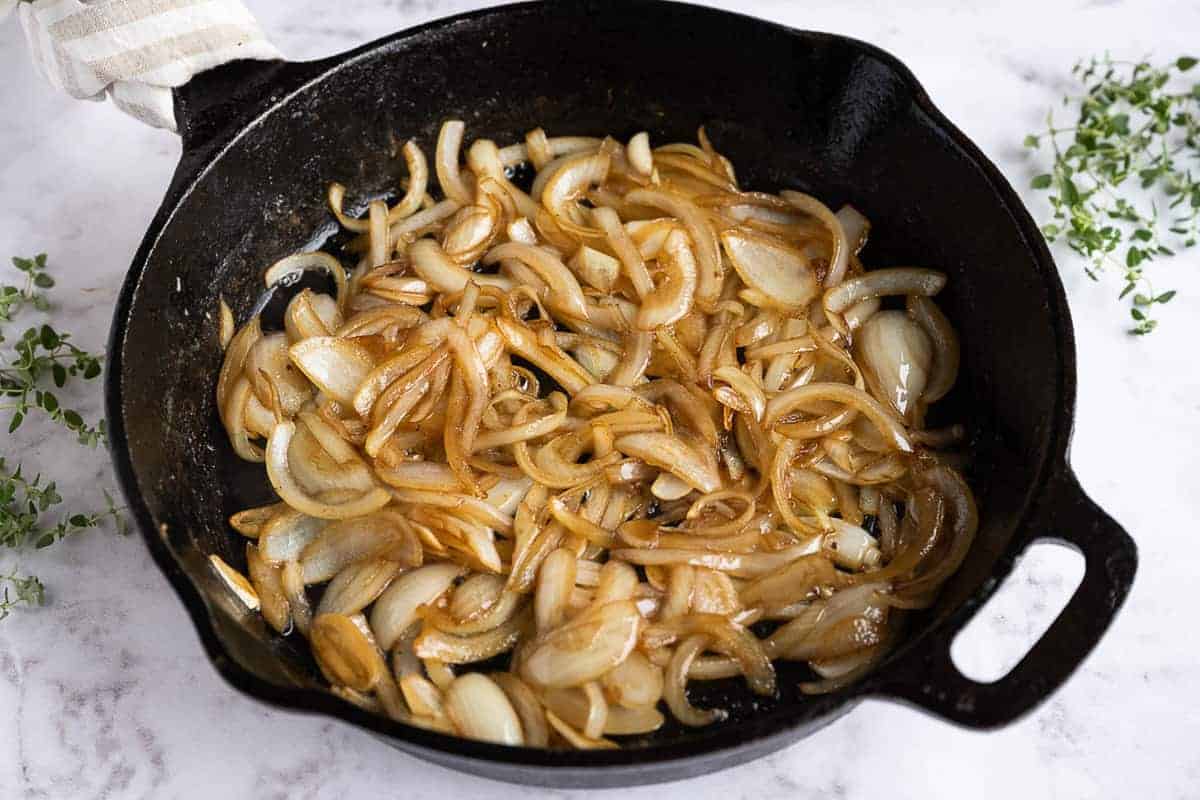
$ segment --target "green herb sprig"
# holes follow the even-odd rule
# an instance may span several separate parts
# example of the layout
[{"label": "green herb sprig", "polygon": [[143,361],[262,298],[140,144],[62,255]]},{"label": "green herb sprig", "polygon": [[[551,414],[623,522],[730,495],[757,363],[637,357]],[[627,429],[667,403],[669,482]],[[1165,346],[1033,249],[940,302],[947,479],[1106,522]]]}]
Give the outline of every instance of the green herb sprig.
[{"label": "green herb sprig", "polygon": [[26,274],[25,286],[8,285],[0,286],[0,321],[11,322],[26,303],[33,305],[38,311],[46,311],[49,305],[45,295],[37,289],[47,289],[54,286],[54,280],[46,271],[47,254],[41,253],[31,258],[12,257],[12,263],[17,269]]},{"label": "green herb sprig", "polygon": [[35,576],[20,576],[14,571],[6,575],[0,575],[0,620],[7,618],[13,609],[19,605],[34,606],[42,606],[45,601],[45,593],[43,583]]},{"label": "green herb sprig", "polygon": [[49,377],[56,388],[63,388],[71,378],[93,379],[99,376],[102,370],[100,358],[75,346],[70,340],[70,335],[57,331],[46,323],[38,328],[28,328],[14,346],[14,353],[6,356],[0,370],[0,410],[12,411],[7,429],[10,434],[19,428],[28,414],[35,409],[42,411],[54,422],[64,426],[76,434],[80,443],[93,448],[107,441],[106,427],[103,419],[94,425],[87,425],[78,411],[62,407],[56,395],[44,384]]},{"label": "green herb sprig", "polygon": [[4,459],[0,457],[0,546],[18,549],[30,547],[38,549],[47,547],[75,533],[98,527],[111,518],[120,532],[125,533],[124,518],[107,490],[103,492],[107,507],[101,512],[76,513],[65,516],[55,523],[46,523],[44,516],[63,501],[54,481],[45,482],[39,473],[31,479],[24,475],[20,465],[10,472]]},{"label": "green herb sprig", "polygon": [[[1052,219],[1041,228],[1048,241],[1064,240],[1070,249],[1087,259],[1086,273],[1096,281],[1105,269],[1117,268],[1123,277],[1121,300],[1132,295],[1130,313],[1134,323],[1129,332],[1145,336],[1158,326],[1152,315],[1154,305],[1168,303],[1177,293],[1173,290],[1156,292],[1145,270],[1156,258],[1174,256],[1177,249],[1194,247],[1200,237],[1200,170],[1200,114],[1200,82],[1187,85],[1184,76],[1199,62],[1186,55],[1161,68],[1146,61],[1120,61],[1105,57],[1077,64],[1071,72],[1084,84],[1084,95],[1064,98],[1063,105],[1076,111],[1075,124],[1057,127],[1052,109],[1047,115],[1046,130],[1026,137],[1024,145],[1035,150],[1049,147],[1054,159],[1051,171],[1033,177],[1032,188],[1049,191]],[[1128,191],[1134,184],[1142,190],[1140,197]]]},{"label": "green herb sprig", "polygon": [[[94,425],[87,424],[76,410],[62,407],[56,394],[45,385],[48,377],[56,388],[63,388],[73,377],[91,381],[102,373],[101,358],[73,345],[69,334],[61,333],[48,324],[26,329],[9,353],[0,358],[0,410],[11,412],[7,429],[10,434],[16,431],[33,410],[40,410],[52,420],[75,433],[80,443],[92,448],[106,441],[105,423],[101,421]],[[47,256],[43,253],[31,258],[12,258],[13,265],[26,275],[25,286],[0,285],[0,321],[11,322],[27,303],[42,313],[49,309],[49,302],[42,290],[54,287],[54,281],[47,271]],[[0,344],[6,340],[0,330]]]},{"label": "green herb sprig", "polygon": [[[7,352],[0,354],[0,409],[11,412],[7,428],[10,435],[18,429],[29,414],[38,411],[54,423],[72,432],[79,443],[93,448],[107,441],[104,420],[89,426],[77,411],[63,407],[52,389],[65,387],[71,381],[91,381],[102,373],[102,358],[76,346],[68,333],[60,332],[48,323],[26,329]],[[46,548],[74,534],[112,522],[119,532],[125,533],[124,516],[106,491],[104,510],[55,514],[64,501],[55,482],[37,474],[30,478],[19,462],[12,468],[0,454],[0,545],[18,552]],[[0,322],[11,322],[27,306],[44,313],[52,308],[44,291],[55,285],[48,271],[45,253],[31,258],[13,258],[13,265],[25,275],[24,285],[0,285]],[[0,621],[19,605],[42,605],[46,589],[35,575],[19,575],[15,569],[0,575]],[[0,343],[6,341],[0,328]]]}]

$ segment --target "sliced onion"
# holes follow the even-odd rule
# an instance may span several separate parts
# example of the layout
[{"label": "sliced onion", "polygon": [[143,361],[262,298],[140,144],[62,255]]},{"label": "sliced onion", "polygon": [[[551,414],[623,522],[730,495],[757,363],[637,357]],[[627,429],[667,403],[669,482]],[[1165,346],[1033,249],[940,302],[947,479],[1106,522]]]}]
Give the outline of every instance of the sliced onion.
[{"label": "sliced onion", "polygon": [[431,345],[416,344],[404,347],[401,352],[391,357],[374,367],[362,381],[353,398],[353,407],[358,414],[365,419],[372,416],[372,410],[381,394],[403,376],[427,358],[435,351]]},{"label": "sliced onion", "polygon": [[406,242],[434,228],[440,223],[453,215],[465,204],[453,199],[447,199],[416,213],[391,225],[389,232],[389,238],[394,242]]},{"label": "sliced onion", "polygon": [[615,258],[583,244],[569,262],[570,269],[591,286],[603,292],[611,292],[621,271],[621,262]]},{"label": "sliced onion", "polygon": [[499,672],[490,676],[505,693],[520,719],[525,744],[530,747],[546,747],[549,742],[549,730],[544,711],[540,702],[530,687],[512,672]]},{"label": "sliced onion", "polygon": [[661,566],[677,564],[687,564],[719,570],[735,577],[751,578],[758,577],[781,567],[801,556],[809,554],[819,546],[819,540],[812,544],[798,545],[769,553],[715,553],[698,550],[668,549],[641,550],[637,549],[614,549],[610,556],[635,564],[645,566]]},{"label": "sliced onion", "polygon": [[345,313],[349,299],[348,290],[348,280],[345,270],[337,259],[327,253],[319,252],[311,252],[292,255],[275,262],[265,273],[264,278],[267,288],[273,288],[279,285],[286,286],[296,282],[306,270],[316,270],[325,272],[333,278],[336,286],[338,307]]},{"label": "sliced onion", "polygon": [[819,287],[807,259],[802,252],[766,236],[733,229],[721,234],[721,241],[730,262],[746,284],[763,295],[767,306],[791,310],[805,307],[818,293]]},{"label": "sliced onion", "polygon": [[310,640],[318,665],[331,683],[364,692],[374,689],[386,673],[386,667],[375,646],[355,623],[347,616],[339,614],[321,614],[313,619]]},{"label": "sliced onion", "polygon": [[260,603],[260,610],[265,621],[281,634],[286,634],[292,626],[290,607],[282,583],[281,569],[276,565],[268,563],[260,554],[258,548],[251,544],[247,544],[246,554],[248,575]]},{"label": "sliced onion", "polygon": [[634,650],[627,658],[603,676],[602,685],[609,699],[616,705],[631,709],[653,707],[663,695],[663,673],[661,667],[654,664],[639,651]]},{"label": "sliced onion", "polygon": [[461,177],[459,165],[459,154],[465,130],[465,123],[459,120],[447,120],[441,127],[437,141],[435,157],[435,168],[439,184],[445,196],[460,205],[466,205],[473,202],[474,194]]},{"label": "sliced onion", "polygon": [[284,320],[288,341],[293,343],[309,337],[330,335],[342,325],[342,316],[334,300],[327,295],[314,293],[306,288],[296,295],[289,303]]},{"label": "sliced onion", "polygon": [[697,490],[704,492],[716,491],[721,485],[721,479],[715,465],[702,458],[698,451],[677,437],[656,433],[638,433],[621,437],[614,443],[617,450],[640,459],[661,469],[667,470]]},{"label": "sliced onion", "polygon": [[845,277],[850,247],[840,217],[836,215],[824,204],[817,199],[803,193],[785,190],[779,194],[787,202],[820,220],[828,229],[831,237],[832,249],[828,273],[824,285],[830,287],[839,285]]},{"label": "sliced onion", "polygon": [[564,619],[570,594],[575,584],[577,559],[574,552],[566,549],[557,549],[550,553],[542,563],[538,571],[537,586],[534,594],[536,623],[538,631],[549,631],[561,625]]},{"label": "sliced onion", "polygon": [[636,571],[630,565],[617,561],[609,561],[602,567],[593,599],[593,605],[598,606],[632,598],[637,588],[639,581]]},{"label": "sliced onion", "polygon": [[402,152],[405,159],[408,173],[408,183],[405,195],[388,213],[389,223],[409,217],[419,210],[427,192],[429,173],[427,161],[420,147],[411,138],[403,145]]},{"label": "sliced onion", "polygon": [[[661,635],[685,637],[701,635],[734,657],[739,663],[751,690],[760,695],[768,696],[774,693],[776,684],[775,671],[762,645],[746,628],[727,618],[711,614],[691,614],[679,618],[650,626],[646,632],[646,639],[652,640]],[[668,674],[667,691],[669,695],[670,689],[670,675]]]},{"label": "sliced onion", "polygon": [[467,157],[468,164],[479,179],[488,178],[492,180],[507,193],[515,205],[520,215],[533,219],[540,210],[537,204],[524,192],[519,189],[509,181],[497,147],[494,142],[484,139],[475,141],[468,150]]},{"label": "sliced onion", "polygon": [[487,574],[476,574],[466,579],[452,593],[448,609],[451,616],[458,620],[471,620],[483,614],[497,603],[504,589],[505,581],[498,576]]},{"label": "sliced onion", "polygon": [[693,491],[691,485],[669,472],[661,472],[651,485],[651,491],[658,499],[670,501],[681,499]]},{"label": "sliced onion", "polygon": [[438,462],[418,461],[410,461],[388,466],[376,464],[376,473],[382,481],[393,487],[430,491],[457,492],[461,487],[453,471],[446,465]]},{"label": "sliced onion", "polygon": [[702,727],[727,718],[728,713],[722,709],[699,710],[688,701],[686,693],[686,683],[690,667],[695,657],[703,652],[709,641],[705,635],[695,635],[689,637],[678,646],[673,654],[667,667],[664,688],[664,698],[674,717],[685,725],[692,727]]},{"label": "sliced onion", "polygon": [[260,610],[260,599],[253,585],[246,577],[226,563],[220,556],[214,554],[209,556],[209,561],[214,571],[222,582],[243,605],[250,610]]},{"label": "sliced onion", "polygon": [[854,339],[855,360],[862,365],[863,376],[873,395],[882,402],[888,403],[900,415],[909,421],[922,405],[924,393],[931,371],[933,352],[929,338],[921,327],[901,311],[882,311],[873,315],[863,326]]},{"label": "sliced onion", "polygon": [[830,401],[842,404],[858,411],[868,418],[890,442],[891,446],[905,453],[911,453],[913,448],[905,430],[875,399],[861,390],[845,384],[815,383],[791,389],[774,397],[768,402],[763,422],[770,427],[795,410],[815,401]]},{"label": "sliced onion", "polygon": [[590,609],[563,626],[541,637],[530,646],[529,654],[522,666],[522,676],[538,685],[548,688],[563,688],[577,686],[599,678],[626,658],[636,643],[642,620],[634,601],[622,601]]},{"label": "sliced onion", "polygon": [[218,312],[219,318],[218,339],[220,346],[223,351],[227,349],[235,334],[236,329],[236,325],[232,311],[226,302],[223,296],[219,297]]},{"label": "sliced onion", "polygon": [[249,538],[258,538],[264,526],[273,518],[288,508],[282,503],[276,503],[268,505],[252,508],[236,513],[229,518],[229,523],[238,533]]},{"label": "sliced onion", "polygon": [[[231,426],[226,413],[231,407],[229,399],[238,381],[244,380],[243,369],[246,357],[253,347],[262,336],[260,319],[256,316],[248,322],[233,336],[225,350],[225,355],[218,378],[216,393],[217,409],[226,427]],[[237,406],[234,410],[240,413],[241,405],[233,404]]]},{"label": "sliced onion", "polygon": [[622,224],[617,212],[610,208],[601,206],[593,210],[592,218],[605,233],[607,243],[613,250],[619,259],[626,277],[630,280],[638,296],[644,297],[654,290],[654,286],[642,256]]},{"label": "sliced onion", "polygon": [[[489,205],[475,205],[464,207],[450,221],[442,237],[441,246],[448,256],[459,265],[467,266],[477,260],[499,231],[500,214],[497,204],[493,202]],[[490,199],[491,196],[481,192],[481,196]]]},{"label": "sliced onion", "polygon": [[673,230],[667,239],[658,263],[666,269],[666,279],[644,298],[636,320],[637,327],[643,330],[651,330],[676,323],[690,312],[697,289],[697,266],[686,237],[680,230]]},{"label": "sliced onion", "polygon": [[406,489],[392,489],[392,495],[399,502],[417,506],[430,506],[451,511],[469,520],[473,520],[506,535],[513,531],[513,518],[482,499],[466,495]]},{"label": "sliced onion", "polygon": [[272,333],[258,340],[246,355],[246,374],[259,400],[265,404],[278,403],[284,416],[294,416],[312,395],[312,385],[288,362],[288,337],[282,333]]},{"label": "sliced onion", "polygon": [[855,208],[848,204],[843,206],[836,212],[836,216],[841,225],[851,253],[858,254],[865,245],[870,229],[870,222]]},{"label": "sliced onion", "polygon": [[944,397],[957,381],[960,357],[958,338],[947,318],[931,300],[921,295],[909,295],[907,302],[908,313],[924,331],[933,347],[932,368],[922,397],[924,404],[930,404]]},{"label": "sliced onion", "polygon": [[434,239],[420,239],[408,247],[408,255],[413,271],[439,291],[449,293],[463,292],[469,280],[481,285],[494,286],[507,291],[512,285],[508,279],[498,275],[486,275],[469,271],[454,261]]},{"label": "sliced onion", "polygon": [[514,259],[524,264],[536,273],[548,285],[549,293],[546,299],[548,304],[574,318],[587,320],[588,312],[582,290],[576,278],[561,260],[544,248],[515,242],[509,242],[493,248],[484,256],[483,263],[490,264],[507,259]]},{"label": "sliced onion", "polygon": [[307,424],[298,427],[288,450],[288,464],[297,483],[309,495],[318,496],[325,492],[343,490],[358,493],[369,491],[377,486],[368,466],[354,454],[344,462],[340,462],[325,449]]},{"label": "sliced onion", "polygon": [[443,717],[445,713],[442,698],[442,692],[435,684],[418,674],[411,673],[404,676],[398,681],[399,687],[408,706],[414,715],[429,717]]},{"label": "sliced onion", "polygon": [[647,132],[643,131],[634,135],[630,140],[626,149],[626,155],[632,167],[643,176],[650,177],[654,167],[652,154],[649,142],[649,136]]},{"label": "sliced onion", "polygon": [[445,693],[445,710],[459,733],[469,738],[513,746],[525,745],[520,720],[504,692],[490,678],[478,673],[470,673],[456,678]]},{"label": "sliced onion", "polygon": [[717,240],[702,211],[692,202],[680,196],[657,190],[639,189],[625,195],[625,202],[663,210],[679,219],[686,228],[695,248],[698,266],[697,301],[704,306],[712,306],[720,296],[722,275]]},{"label": "sliced onion", "polygon": [[572,394],[595,382],[591,375],[557,346],[540,343],[535,334],[526,326],[501,317],[497,319],[496,323],[509,347],[517,354],[538,366],[553,378],[563,389]]},{"label": "sliced onion", "polygon": [[527,218],[519,217],[510,224],[507,230],[508,238],[512,241],[532,245],[536,245],[539,237]]},{"label": "sliced onion", "polygon": [[[724,366],[713,371],[712,378],[717,381],[722,381],[726,383],[740,401],[739,406],[735,410],[749,414],[756,422],[761,421],[765,412],[767,400],[762,388],[743,371],[733,366]],[[727,406],[731,404],[717,394],[717,399]]]},{"label": "sliced onion", "polygon": [[300,566],[298,561],[288,561],[283,565],[280,575],[280,581],[290,609],[294,626],[304,636],[309,636],[312,620],[312,610],[306,594]]},{"label": "sliced onion", "polygon": [[427,565],[403,574],[398,578],[382,593],[373,606],[370,617],[371,629],[383,650],[391,650],[399,638],[418,618],[418,609],[422,606],[433,602],[447,591],[464,569],[454,564],[441,563]]},{"label": "sliced onion", "polygon": [[417,655],[424,659],[434,659],[449,664],[466,664],[495,657],[512,649],[529,627],[530,617],[529,613],[522,613],[485,632],[466,636],[460,636],[433,629],[425,629],[414,642],[414,649]]},{"label": "sliced onion", "polygon": [[546,718],[550,725],[571,747],[582,750],[605,749],[617,749],[617,745],[608,739],[592,739],[585,736],[553,712],[547,709]]},{"label": "sliced onion", "polygon": [[325,589],[316,613],[334,613],[348,615],[356,614],[375,601],[401,569],[401,565],[397,562],[384,559],[367,559],[350,565],[341,570]]},{"label": "sliced onion", "polygon": [[329,336],[309,338],[292,345],[288,352],[292,361],[323,393],[344,405],[352,405],[357,390],[375,366],[374,358],[367,349],[353,340]]},{"label": "sliced onion", "polygon": [[303,550],[327,524],[326,520],[304,514],[293,509],[288,508],[270,519],[260,531],[258,543],[259,551],[263,558],[272,563],[279,563],[297,560]]},{"label": "sliced onion", "polygon": [[342,502],[326,502],[308,495],[298,484],[292,474],[288,462],[288,452],[295,430],[294,422],[281,422],[275,426],[268,441],[266,453],[266,461],[268,476],[274,489],[288,505],[310,516],[326,519],[344,519],[370,513],[381,508],[391,500],[391,494],[379,486]]},{"label": "sliced onion", "polygon": [[892,268],[873,270],[828,289],[823,297],[823,306],[830,321],[835,327],[845,324],[840,315],[850,307],[867,298],[892,295],[918,295],[931,296],[939,293],[946,283],[945,274],[931,269],[910,268]]},{"label": "sliced onion", "polygon": [[882,559],[877,540],[861,528],[840,519],[834,518],[830,520],[834,528],[833,532],[827,535],[824,540],[824,546],[838,565],[844,568],[854,570],[877,567]]},{"label": "sliced onion", "polygon": [[366,232],[368,228],[367,220],[358,219],[348,216],[344,212],[344,201],[346,188],[343,184],[336,182],[330,182],[327,191],[327,203],[331,211],[337,219],[339,223],[344,229],[360,233]]},{"label": "sliced onion", "polygon": [[421,551],[413,536],[396,513],[379,512],[338,521],[328,525],[305,547],[299,558],[305,584],[328,582],[346,567],[360,560],[384,558],[412,566],[420,563]]}]

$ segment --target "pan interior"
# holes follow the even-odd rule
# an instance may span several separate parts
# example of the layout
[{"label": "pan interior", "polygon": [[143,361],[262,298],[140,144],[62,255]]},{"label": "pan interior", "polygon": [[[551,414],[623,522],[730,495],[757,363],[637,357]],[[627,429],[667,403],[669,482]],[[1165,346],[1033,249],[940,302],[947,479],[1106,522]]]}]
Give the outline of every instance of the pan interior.
[{"label": "pan interior", "polygon": [[[553,135],[650,132],[652,142],[693,140],[699,124],[737,167],[742,187],[772,191],[790,187],[814,194],[833,206],[852,202],[874,225],[864,260],[869,266],[927,265],[948,272],[950,286],[939,299],[962,336],[962,371],[957,389],[942,405],[940,418],[968,423],[975,449],[970,475],[983,511],[978,544],[934,608],[913,621],[909,646],[920,647],[920,635],[962,606],[992,572],[1015,532],[1052,439],[1063,363],[1053,310],[1052,279],[1037,264],[1010,209],[975,161],[918,105],[915,86],[882,55],[837,37],[804,34],[717,12],[637,5],[610,12],[581,4],[579,10],[522,8],[474,16],[390,40],[337,64],[253,122],[195,178],[186,157],[161,228],[151,232],[117,346],[121,351],[119,385],[135,490],[182,568],[205,596],[227,655],[252,674],[277,686],[313,687],[320,682],[303,642],[278,638],[254,616],[240,613],[214,583],[203,558],[213,552],[237,567],[244,566],[243,541],[224,524],[228,514],[272,498],[261,465],[244,464],[232,454],[217,418],[212,395],[222,355],[217,341],[217,300],[223,295],[241,324],[262,294],[261,272],[277,258],[323,241],[336,230],[323,198],[328,181],[344,182],[353,198],[394,194],[405,171],[398,147],[412,137],[431,155],[439,123],[450,116],[466,120],[468,139],[486,136],[508,144],[539,124]],[[805,698],[795,688],[808,672],[795,664],[780,664],[780,697],[754,699],[736,680],[698,686],[693,700],[730,709],[730,720],[700,734],[672,725],[633,746],[678,744],[727,732],[795,728],[825,715],[847,697]]]}]

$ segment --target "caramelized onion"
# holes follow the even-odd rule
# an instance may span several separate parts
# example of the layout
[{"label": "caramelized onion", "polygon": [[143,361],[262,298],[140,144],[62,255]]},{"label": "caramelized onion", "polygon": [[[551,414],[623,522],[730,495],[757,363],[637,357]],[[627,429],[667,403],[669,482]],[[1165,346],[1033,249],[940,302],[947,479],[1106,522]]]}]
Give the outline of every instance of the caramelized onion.
[{"label": "caramelized onion", "polygon": [[[972,493],[954,467],[963,463],[963,424],[926,429],[928,407],[950,391],[959,370],[958,336],[932,299],[947,282],[943,273],[918,268],[868,269],[860,260],[870,223],[852,207],[832,210],[808,194],[742,191],[732,167],[701,128],[695,145],[672,141],[652,150],[645,131],[628,140],[549,136],[538,127],[507,147],[479,138],[463,153],[464,122],[450,119],[439,132],[432,185],[426,157],[413,139],[401,147],[408,173],[395,206],[334,183],[328,207],[354,238],[340,252],[290,255],[266,269],[267,286],[287,301],[281,330],[265,330],[256,315],[236,331],[229,306],[219,301],[212,337],[224,350],[214,405],[235,454],[262,462],[279,501],[232,515],[230,524],[247,542],[247,578],[215,559],[216,574],[249,615],[255,607],[272,629],[305,637],[334,694],[358,706],[430,730],[516,746],[612,748],[609,736],[645,735],[663,727],[668,712],[684,725],[709,725],[725,713],[690,705],[689,680],[743,676],[754,693],[771,694],[777,685],[772,659],[804,660],[821,679],[799,685],[803,693],[831,692],[863,677],[895,647],[909,609],[927,608],[966,557],[979,523]],[[332,275],[331,294],[294,286],[308,269]],[[524,162],[534,169],[528,194],[514,183]],[[480,674],[481,662],[504,657],[504,672]],[[770,635],[755,635],[759,620],[779,625]]]},{"label": "caramelized onion", "polygon": [[760,304],[790,311],[804,306],[818,294],[818,284],[807,259],[802,252],[762,236],[733,229],[722,234],[721,241],[730,262],[748,287],[760,293]]},{"label": "caramelized onion", "polygon": [[886,402],[903,417],[910,420],[922,401],[930,374],[933,355],[931,343],[922,328],[901,311],[882,311],[875,314],[864,324],[855,337],[854,350],[856,361],[862,364],[863,375],[874,396],[882,402]]}]

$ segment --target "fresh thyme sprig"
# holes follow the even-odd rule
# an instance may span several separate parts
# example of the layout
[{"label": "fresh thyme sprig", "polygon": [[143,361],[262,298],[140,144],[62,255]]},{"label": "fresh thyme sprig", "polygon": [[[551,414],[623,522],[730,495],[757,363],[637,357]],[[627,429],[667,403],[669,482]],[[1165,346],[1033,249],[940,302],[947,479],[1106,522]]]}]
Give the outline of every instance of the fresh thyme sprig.
[{"label": "fresh thyme sprig", "polygon": [[4,459],[0,457],[0,546],[18,549],[30,547],[39,549],[47,547],[75,533],[99,526],[107,520],[112,519],[118,530],[124,534],[124,522],[121,512],[107,491],[103,492],[107,507],[101,512],[77,513],[65,516],[54,524],[46,523],[44,516],[63,501],[54,481],[44,482],[40,474],[30,479],[23,474],[21,465],[10,471]]},{"label": "fresh thyme sprig", "polygon": [[[1086,273],[1095,280],[1109,266],[1119,269],[1124,279],[1120,299],[1132,295],[1132,334],[1144,335],[1154,330],[1153,306],[1169,302],[1177,293],[1173,290],[1156,292],[1145,271],[1148,264],[1161,257],[1174,255],[1177,248],[1194,246],[1200,236],[1200,175],[1192,172],[1200,153],[1200,83],[1186,85],[1183,76],[1199,63],[1194,57],[1181,57],[1161,68],[1148,62],[1116,61],[1107,56],[1076,65],[1072,73],[1085,85],[1083,96],[1064,98],[1063,105],[1078,111],[1073,125],[1057,126],[1051,109],[1045,131],[1025,137],[1025,145],[1036,150],[1048,146],[1055,160],[1050,172],[1037,175],[1031,183],[1034,189],[1048,190],[1053,219],[1042,227],[1048,241],[1064,240],[1070,249],[1087,259]],[[1144,191],[1140,198],[1128,192],[1134,182]]]},{"label": "fresh thyme sprig", "polygon": [[47,254],[41,253],[29,259],[16,257],[12,258],[12,264],[27,275],[24,287],[12,285],[0,286],[0,321],[10,322],[27,302],[40,311],[48,310],[48,299],[37,289],[47,289],[54,286],[54,281],[46,271]]},{"label": "fresh thyme sprig", "polygon": [[[89,426],[77,411],[63,407],[49,385],[60,389],[72,380],[89,381],[101,375],[101,358],[72,344],[70,334],[60,332],[47,323],[25,330],[9,351],[0,355],[0,409],[11,412],[7,428],[10,435],[19,428],[27,416],[36,410],[73,433],[81,444],[94,447],[107,441],[104,420]],[[56,483],[37,474],[30,478],[19,463],[11,469],[4,457],[0,455],[0,545],[18,552],[48,547],[76,533],[101,526],[110,519],[122,534],[125,528],[123,516],[110,495],[104,491],[106,506],[101,512],[68,513],[49,519],[63,502]],[[29,259],[13,258],[13,265],[25,275],[24,286],[0,285],[0,322],[11,322],[26,305],[45,313],[51,306],[43,290],[53,287],[44,253]],[[35,575],[19,575],[15,569],[0,575],[0,621],[19,605],[42,605],[45,594],[44,586]],[[0,343],[6,341],[0,329]]]},{"label": "fresh thyme sprig", "polygon": [[106,429],[103,419],[95,425],[88,425],[77,411],[62,407],[56,395],[45,384],[48,377],[56,387],[63,388],[70,378],[94,379],[101,374],[101,359],[71,343],[69,334],[60,333],[47,323],[37,328],[28,328],[15,344],[12,354],[6,354],[0,367],[0,410],[12,411],[7,429],[10,434],[16,431],[33,409],[41,410],[53,421],[73,431],[81,444],[92,447],[106,442]]},{"label": "fresh thyme sprig", "polygon": [[7,618],[13,608],[19,605],[34,606],[42,606],[45,600],[44,586],[36,576],[20,576],[14,571],[6,575],[0,575],[0,620]]}]

